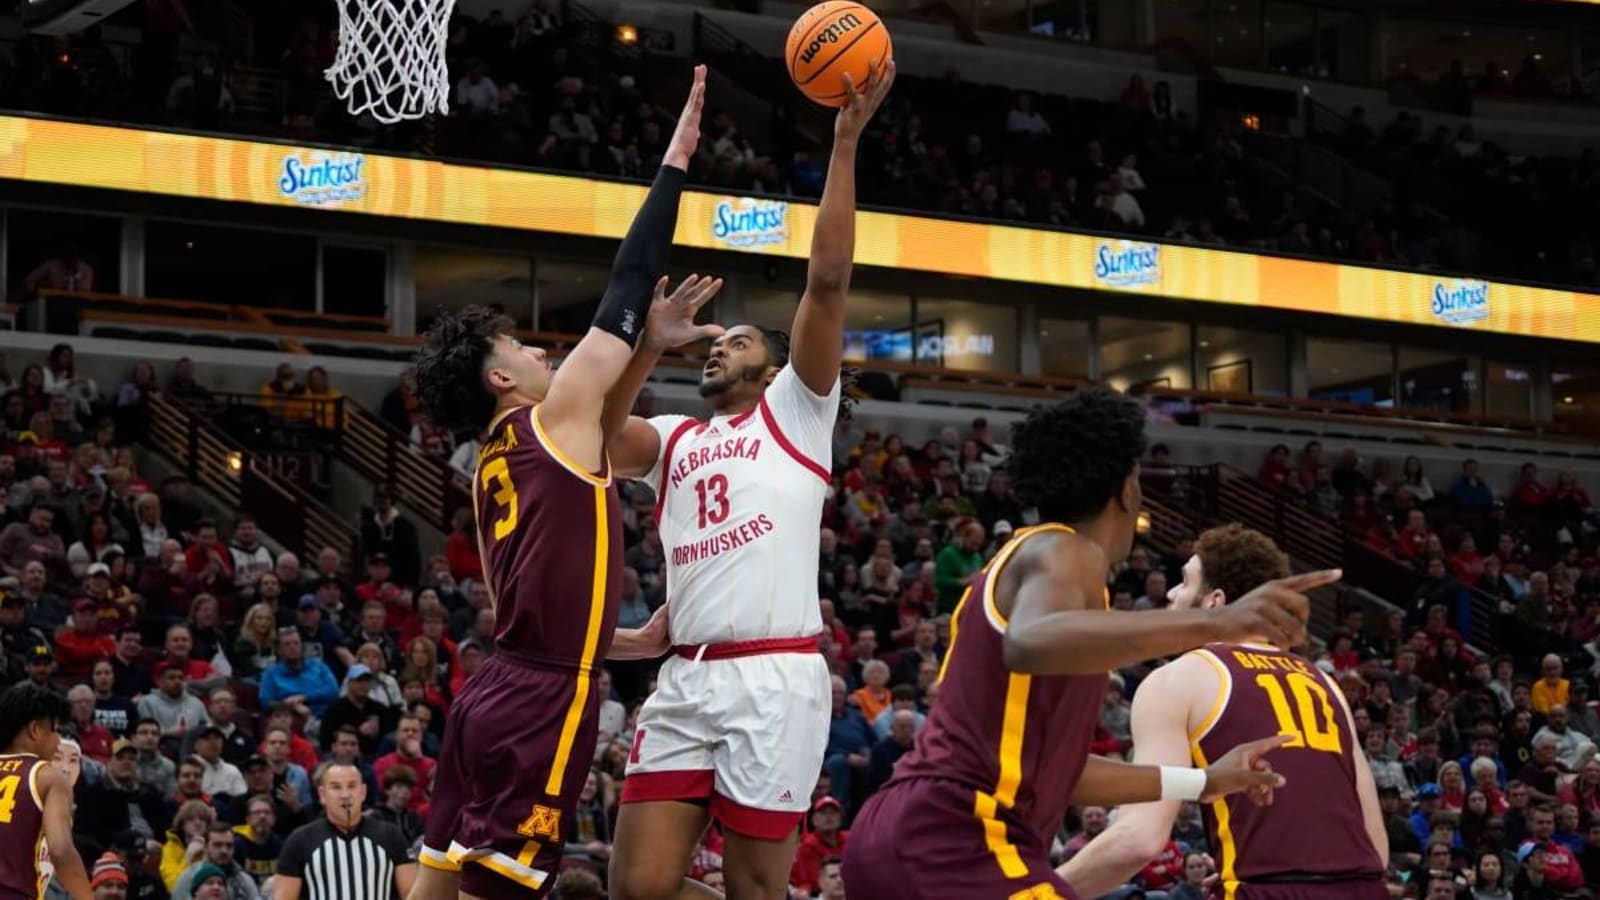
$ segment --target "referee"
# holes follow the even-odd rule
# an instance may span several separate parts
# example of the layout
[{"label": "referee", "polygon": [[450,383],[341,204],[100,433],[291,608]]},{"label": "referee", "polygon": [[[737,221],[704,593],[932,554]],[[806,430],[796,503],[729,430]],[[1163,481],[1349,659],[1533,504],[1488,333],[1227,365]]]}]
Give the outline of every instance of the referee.
[{"label": "referee", "polygon": [[277,863],[274,896],[280,900],[388,900],[409,895],[418,866],[409,860],[407,847],[401,833],[390,824],[361,816],[367,793],[361,772],[353,766],[334,763],[322,767],[317,781],[318,797],[325,816],[295,830],[286,841]]}]

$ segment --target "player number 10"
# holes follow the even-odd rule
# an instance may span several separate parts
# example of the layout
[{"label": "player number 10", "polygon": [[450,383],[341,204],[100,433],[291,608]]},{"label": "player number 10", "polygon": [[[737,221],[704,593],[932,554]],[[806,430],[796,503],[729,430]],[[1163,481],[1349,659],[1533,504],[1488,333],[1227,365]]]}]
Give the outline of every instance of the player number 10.
[{"label": "player number 10", "polygon": [[[1281,677],[1275,674],[1258,674],[1255,682],[1266,692],[1278,722],[1280,733],[1291,735],[1291,740],[1282,746],[1289,748],[1301,747],[1333,753],[1341,753],[1340,735],[1331,699],[1325,687],[1304,673],[1293,672]],[[1293,694],[1294,708],[1290,707],[1289,694]]]}]

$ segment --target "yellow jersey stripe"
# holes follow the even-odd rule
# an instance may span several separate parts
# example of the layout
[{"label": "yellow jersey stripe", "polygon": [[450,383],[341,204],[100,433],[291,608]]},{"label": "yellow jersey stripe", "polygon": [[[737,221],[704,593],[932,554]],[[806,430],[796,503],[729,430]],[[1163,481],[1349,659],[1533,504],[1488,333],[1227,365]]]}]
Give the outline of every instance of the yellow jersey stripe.
[{"label": "yellow jersey stripe", "polygon": [[553,459],[575,476],[595,486],[606,487],[611,484],[612,475],[608,461],[604,461],[604,450],[602,465],[606,473],[604,477],[597,475],[578,464],[564,453],[551,439],[542,427],[538,413],[538,407],[534,406],[529,417],[537,439]]},{"label": "yellow jersey stripe", "polygon": [[1206,660],[1214,669],[1219,679],[1216,695],[1212,706],[1200,724],[1190,731],[1189,736],[1190,741],[1195,744],[1211,730],[1219,719],[1231,694],[1231,674],[1225,665],[1209,650],[1201,648],[1193,651],[1195,655]]},{"label": "yellow jersey stripe", "polygon": [[1002,569],[1027,538],[1046,531],[1057,531],[1072,534],[1076,532],[1071,527],[1057,523],[1047,523],[1019,530],[1013,537],[984,568],[985,575],[983,594],[984,611],[990,620],[999,630],[1004,631],[1008,626],[1008,619],[1000,613],[995,597],[996,585]]},{"label": "yellow jersey stripe", "polygon": [[959,631],[959,626],[962,616],[962,612],[972,595],[972,590],[969,585],[964,591],[950,619],[950,639],[944,658],[941,663],[938,675],[938,681],[943,682],[947,670],[954,655],[953,651],[956,645]]},{"label": "yellow jersey stripe", "polygon": [[[1236,875],[1237,849],[1231,829],[1230,812],[1225,798],[1211,802],[1212,812],[1216,819],[1218,840],[1221,845],[1219,870],[1221,883],[1223,888],[1223,900],[1236,900],[1240,883]],[[1196,767],[1205,769],[1209,764],[1203,750],[1197,740],[1191,742],[1191,754]]]},{"label": "yellow jersey stripe", "polygon": [[548,796],[560,796],[573,745],[588,700],[591,676],[595,659],[606,602],[608,557],[609,553],[608,494],[604,484],[596,484],[594,490],[595,539],[591,593],[586,634],[580,658],[573,699],[567,711],[545,790]]},{"label": "yellow jersey stripe", "polygon": [[1005,824],[996,817],[998,804],[992,795],[981,792],[975,792],[974,813],[983,825],[986,846],[994,856],[1004,876],[1013,879],[1025,877],[1028,873],[1028,869],[1015,846],[1007,839]]},{"label": "yellow jersey stripe", "polygon": [[999,756],[999,775],[994,794],[995,798],[1002,806],[1009,807],[1014,804],[1022,776],[1022,749],[1032,677],[1026,674],[1010,673],[1006,693]]}]

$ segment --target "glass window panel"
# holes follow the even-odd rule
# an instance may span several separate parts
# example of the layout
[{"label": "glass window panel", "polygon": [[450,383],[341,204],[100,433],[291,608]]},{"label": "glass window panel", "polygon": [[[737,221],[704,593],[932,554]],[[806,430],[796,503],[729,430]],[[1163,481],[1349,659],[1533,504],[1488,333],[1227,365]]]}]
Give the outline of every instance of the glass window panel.
[{"label": "glass window panel", "polygon": [[315,309],[318,240],[310,234],[229,228],[207,223],[150,221],[146,225],[146,294],[155,297],[303,310]]},{"label": "glass window panel", "polygon": [[1199,343],[1197,350],[1201,387],[1206,390],[1277,396],[1285,396],[1288,391],[1287,351],[1285,337],[1281,334],[1215,326],[1203,325],[1199,327]]},{"label": "glass window panel", "polygon": [[1039,348],[1041,373],[1048,376],[1068,378],[1088,378],[1090,374],[1091,329],[1088,321],[1042,317],[1040,321]]},{"label": "glass window panel", "polygon": [[384,248],[326,245],[323,249],[323,310],[328,313],[380,317],[388,317],[389,257]]},{"label": "glass window panel", "polygon": [[1583,420],[1583,424],[1591,423],[1600,413],[1600,367],[1580,363],[1576,364],[1554,361],[1551,365],[1552,411],[1556,421]]},{"label": "glass window panel", "polygon": [[1486,374],[1485,395],[1485,412],[1490,415],[1498,415],[1527,417],[1532,415],[1534,368],[1531,363],[1502,362],[1490,362],[1485,365]]},{"label": "glass window panel", "polygon": [[1402,407],[1467,413],[1478,412],[1480,387],[1478,383],[1479,362],[1476,357],[1455,352],[1425,348],[1402,346],[1398,348],[1400,403]]},{"label": "glass window panel", "polygon": [[456,247],[434,246],[417,246],[415,254],[415,300],[418,332],[422,331],[438,312],[475,304],[499,308],[522,328],[533,328],[533,298],[532,261],[526,256],[488,252]]},{"label": "glass window panel", "polygon": [[1312,337],[1307,339],[1306,362],[1310,398],[1392,407],[1394,403],[1393,388],[1393,354],[1391,344],[1333,340]]},{"label": "glass window panel", "polygon": [[[59,278],[56,282],[40,281],[39,286],[116,293],[120,291],[120,252],[122,220],[116,218],[24,209],[5,210],[6,221],[7,293],[14,300],[21,299],[21,286],[29,275],[39,271],[41,278]],[[87,273],[93,278],[91,284],[77,284],[77,277]],[[60,265],[74,260],[86,263],[89,269],[76,265]],[[53,260],[59,264],[40,270]]]},{"label": "glass window panel", "polygon": [[[911,298],[907,295],[852,289],[845,315],[844,358],[857,361],[887,361],[909,364],[913,362]],[[800,295],[798,290],[764,287],[742,291],[743,322],[784,331],[791,330]]]},{"label": "glass window panel", "polygon": [[1018,362],[1017,313],[1016,307],[1004,304],[918,297],[917,306],[917,329],[916,362],[920,365],[986,371],[1016,371]]},{"label": "glass window panel", "polygon": [[790,331],[800,295],[798,290],[767,287],[742,290],[743,310],[742,322],[762,327]]},{"label": "glass window panel", "polygon": [[1100,321],[1100,346],[1102,379],[1115,388],[1123,391],[1144,387],[1186,389],[1191,387],[1191,365],[1190,328],[1188,324],[1113,317],[1103,317]]}]

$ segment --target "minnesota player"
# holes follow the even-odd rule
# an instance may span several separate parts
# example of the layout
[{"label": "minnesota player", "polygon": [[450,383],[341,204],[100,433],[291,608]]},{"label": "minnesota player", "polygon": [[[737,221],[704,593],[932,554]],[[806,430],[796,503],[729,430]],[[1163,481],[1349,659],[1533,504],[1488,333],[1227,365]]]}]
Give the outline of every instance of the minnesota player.
[{"label": "minnesota player", "polygon": [[[1272,757],[1273,768],[1288,780],[1269,806],[1259,808],[1229,800],[1213,801],[1203,812],[1219,864],[1225,900],[1380,900],[1387,895],[1383,880],[1389,847],[1375,785],[1341,691],[1321,671],[1300,657],[1256,643],[1207,645],[1155,671],[1139,688],[1131,711],[1135,762],[1156,765],[1203,765],[1231,743],[1273,729],[1292,736]],[[1174,609],[1216,608],[1259,584],[1289,574],[1288,561],[1268,536],[1231,524],[1202,533],[1183,571],[1184,579],[1168,593]],[[1167,844],[1179,803],[1157,802],[1125,807],[1108,830],[1057,871],[1082,897],[1100,896],[1124,882]]]},{"label": "minnesota player", "polygon": [[[915,900],[961,900],[977,897],[1045,899],[1074,896],[1048,862],[1051,841],[1069,803],[1104,806],[1139,801],[1212,799],[1250,789],[1262,798],[1282,781],[1261,756],[1288,738],[1275,736],[1235,746],[1207,769],[1120,763],[1088,755],[1111,669],[1216,642],[1262,636],[1282,647],[1301,642],[1309,604],[1300,591],[1336,580],[1338,572],[1325,572],[1267,583],[1229,607],[1158,614],[1108,610],[1108,567],[1129,553],[1141,499],[1138,462],[1145,450],[1144,411],[1138,404],[1105,387],[1090,387],[1034,412],[1013,433],[1012,469],[1020,502],[1036,508],[1044,524],[1018,531],[967,589],[951,622],[951,638],[940,676],[939,701],[886,786],[867,801],[853,825],[843,865],[850,895]],[[1274,734],[1276,727],[1264,725],[1256,738]]]},{"label": "minnesota player", "polygon": [[72,789],[61,770],[53,763],[59,738],[55,728],[71,720],[67,701],[45,688],[24,681],[0,694],[0,900],[34,900],[43,896],[51,874],[41,870],[41,843],[45,844],[57,883],[75,900],[90,900],[92,893],[85,866],[72,841]]},{"label": "minnesota player", "polygon": [[476,428],[483,435],[473,482],[480,548],[495,604],[497,652],[470,679],[450,709],[420,860],[425,865],[412,894],[426,898],[542,896],[552,890],[563,850],[563,826],[585,781],[596,743],[599,696],[594,687],[600,659],[658,655],[665,650],[665,620],[612,635],[619,607],[622,540],[619,503],[605,455],[601,413],[607,392],[623,373],[643,330],[643,346],[672,346],[721,333],[715,326],[695,326],[692,316],[719,289],[721,281],[690,278],[669,298],[657,280],[672,238],[685,170],[697,144],[705,74],[701,66],[656,180],[619,250],[608,286],[589,330],[554,374],[543,350],[521,345],[510,333],[510,323],[479,307],[442,315],[428,334],[416,369],[421,405],[430,420],[446,428]]},{"label": "minnesota player", "polygon": [[620,426],[610,448],[614,464],[623,475],[640,476],[655,487],[660,505],[656,513],[667,556],[667,607],[674,650],[659,672],[656,691],[642,707],[624,786],[610,868],[612,898],[631,900],[719,895],[683,877],[696,844],[712,817],[724,827],[723,873],[729,897],[784,898],[797,846],[798,829],[823,760],[831,706],[830,676],[817,647],[822,625],[817,595],[818,527],[830,475],[832,431],[839,402],[844,320],[854,247],[856,148],[863,130],[895,79],[892,61],[856,90],[836,118],[834,146],[814,231],[806,284],[793,324],[793,336],[747,325],[731,328],[713,344],[698,390],[714,412],[708,422],[682,416],[626,419],[630,400],[656,361],[646,353],[636,357],[607,412]]}]

